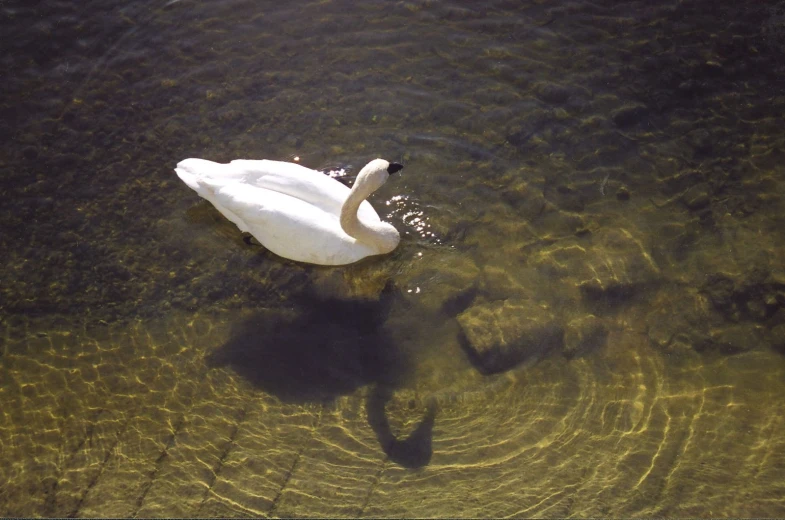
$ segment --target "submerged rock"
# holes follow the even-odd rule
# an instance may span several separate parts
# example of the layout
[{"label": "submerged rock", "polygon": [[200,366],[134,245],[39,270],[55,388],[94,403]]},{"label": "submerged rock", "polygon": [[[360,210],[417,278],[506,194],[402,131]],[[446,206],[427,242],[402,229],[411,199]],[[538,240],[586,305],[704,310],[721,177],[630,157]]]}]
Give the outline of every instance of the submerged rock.
[{"label": "submerged rock", "polygon": [[566,356],[571,357],[584,354],[602,347],[606,343],[608,332],[607,327],[595,316],[591,314],[570,320],[565,327],[563,352]]},{"label": "submerged rock", "polygon": [[468,308],[477,295],[480,271],[470,257],[449,252],[430,251],[418,256],[419,260],[410,264],[405,272],[399,274],[397,281],[403,294],[407,299],[416,300],[426,313],[442,313],[453,317]]},{"label": "submerged rock", "polygon": [[645,289],[658,283],[661,278],[660,271],[639,240],[624,228],[600,230],[592,236],[588,232],[579,237],[563,240],[542,249],[531,257],[531,264],[543,276],[560,279],[580,293],[583,299],[593,303],[599,302],[616,304],[630,300]]},{"label": "submerged rock", "polygon": [[708,130],[704,129],[697,129],[689,132],[686,137],[687,142],[693,147],[696,152],[704,154],[709,153],[712,151],[714,140]]},{"label": "submerged rock", "polygon": [[709,302],[700,295],[680,291],[663,293],[659,301],[654,303],[655,309],[646,316],[647,333],[650,341],[654,346],[666,351],[678,351],[682,349],[699,349],[701,345],[706,345],[710,338],[708,333],[710,324],[717,321],[719,317],[712,314]]},{"label": "submerged rock", "polygon": [[532,187],[530,184],[524,181],[519,180],[501,191],[501,198],[508,204],[526,221],[531,221],[536,219],[541,216],[544,212],[554,210],[548,202],[541,191]]},{"label": "submerged rock", "polygon": [[708,278],[702,289],[702,291],[709,299],[715,308],[726,315],[730,315],[735,312],[734,307],[735,307],[734,296],[736,292],[735,282],[729,275],[722,273],[715,273],[708,276]]},{"label": "submerged rock", "polygon": [[580,212],[584,211],[588,197],[584,190],[576,189],[566,184],[559,184],[546,187],[545,196],[562,210],[573,212]]},{"label": "submerged rock", "polygon": [[779,324],[772,328],[770,332],[770,341],[773,348],[785,354],[785,324]]},{"label": "submerged rock", "polygon": [[715,277],[714,291],[708,294],[678,291],[672,292],[664,292],[660,301],[655,303],[656,309],[648,314],[646,318],[649,339],[653,345],[667,351],[674,351],[687,348],[700,352],[710,351],[725,354],[735,354],[759,348],[764,344],[771,343],[776,347],[778,335],[785,338],[785,326],[778,325],[768,332],[765,327],[752,321],[744,320],[730,324],[722,309],[717,309],[717,302],[727,302],[732,294],[725,279]]},{"label": "submerged rock", "polygon": [[[687,190],[691,187],[703,184],[705,175],[701,171],[693,169],[684,169],[677,172],[673,175],[664,178],[658,181],[660,192],[666,196],[671,197]],[[704,190],[708,190],[707,186]]]},{"label": "submerged rock", "polygon": [[701,290],[711,302],[714,308],[729,320],[738,321],[748,320],[756,322],[765,322],[775,316],[785,302],[785,288],[777,275],[771,276],[767,266],[761,265],[756,267],[751,267],[743,274],[732,274],[721,272],[712,273],[707,278]]},{"label": "submerged rock", "polygon": [[645,105],[639,104],[628,104],[616,110],[612,113],[612,119],[617,126],[621,128],[625,128],[633,125],[643,120],[648,113],[648,109]]},{"label": "submerged rock", "polygon": [[652,245],[652,256],[656,263],[665,270],[677,269],[676,273],[684,273],[683,263],[693,251],[699,239],[699,231],[697,222],[693,221],[684,223],[680,222],[667,223],[651,232],[658,238]]},{"label": "submerged rock", "polygon": [[709,191],[709,187],[707,183],[700,183],[691,187],[683,194],[681,198],[684,204],[691,210],[700,210],[708,206],[711,202]]},{"label": "submerged rock", "polygon": [[761,347],[764,343],[764,327],[748,322],[746,323],[740,323],[712,330],[708,339],[696,345],[696,349],[701,351],[710,350],[718,351],[725,354],[734,354],[749,351]]},{"label": "submerged rock", "polygon": [[472,362],[484,373],[492,373],[507,370],[525,360],[536,359],[552,349],[560,348],[563,343],[563,329],[549,309],[536,302],[529,300],[508,300],[476,304],[457,317],[464,336],[464,345]]},{"label": "submerged rock", "polygon": [[594,246],[587,257],[587,271],[580,287],[585,297],[590,300],[611,300],[616,303],[630,299],[643,289],[659,281],[661,273],[650,256],[644,249],[640,241],[624,228],[601,230],[594,239]]},{"label": "submerged rock", "polygon": [[546,82],[542,82],[536,85],[535,90],[539,98],[551,104],[558,104],[566,102],[573,92],[568,88],[562,85]]},{"label": "submerged rock", "polygon": [[342,270],[335,269],[314,271],[312,277],[310,291],[316,298],[332,298],[344,301],[362,301],[375,302],[379,300],[384,290],[392,282],[389,273],[376,267],[376,265],[363,263],[358,265],[350,266]]}]

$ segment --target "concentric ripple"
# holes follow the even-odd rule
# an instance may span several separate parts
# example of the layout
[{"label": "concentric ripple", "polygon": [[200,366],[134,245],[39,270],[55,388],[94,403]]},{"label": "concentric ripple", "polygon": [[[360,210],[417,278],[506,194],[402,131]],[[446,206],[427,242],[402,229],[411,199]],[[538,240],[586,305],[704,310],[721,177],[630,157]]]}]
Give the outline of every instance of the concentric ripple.
[{"label": "concentric ripple", "polygon": [[[8,512],[82,516],[345,515],[481,516],[491,506],[498,516],[651,516],[701,512],[707,507],[724,517],[751,506],[731,493],[709,493],[706,489],[735,489],[737,493],[782,492],[778,454],[785,448],[777,433],[783,426],[783,408],[774,397],[783,391],[783,360],[764,353],[717,359],[700,367],[687,359],[666,359],[642,344],[633,331],[613,333],[613,354],[572,360],[554,359],[489,378],[478,375],[461,356],[458,344],[421,349],[419,365],[403,384],[378,402],[373,385],[330,401],[288,404],[255,388],[228,368],[206,368],[202,354],[227,341],[226,319],[194,316],[153,324],[73,331],[56,326],[46,334],[26,332],[24,321],[6,325],[3,369],[5,406],[0,417],[0,440],[7,463],[1,469],[7,497],[35,488],[25,502],[5,503]],[[428,464],[415,472],[406,467],[406,452],[386,452],[386,442],[395,442],[409,450],[427,450]],[[450,370],[435,374],[428,369],[444,355],[457,359]],[[431,429],[418,433],[430,410],[435,414]],[[73,358],[82,358],[82,370],[71,369]],[[773,511],[765,501],[757,505],[759,512]],[[35,486],[43,470],[52,477]],[[763,365],[769,365],[769,376],[760,377]]]}]

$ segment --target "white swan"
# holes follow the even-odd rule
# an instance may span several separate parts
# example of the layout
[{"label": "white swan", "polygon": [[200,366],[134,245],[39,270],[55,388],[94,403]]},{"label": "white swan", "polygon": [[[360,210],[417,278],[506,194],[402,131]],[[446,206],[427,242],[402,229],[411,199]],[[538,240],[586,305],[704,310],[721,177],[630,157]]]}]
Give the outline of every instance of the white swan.
[{"label": "white swan", "polygon": [[317,171],[292,163],[267,160],[235,160],[227,165],[201,159],[191,158],[179,162],[175,170],[180,179],[213,205],[242,231],[251,233],[260,243],[275,254],[292,260],[322,265],[342,265],[352,263],[368,256],[389,253],[397,247],[401,237],[395,227],[382,221],[366,198],[384,184],[390,175],[401,170],[404,166],[381,159],[374,159],[361,170],[351,190],[339,182]]}]

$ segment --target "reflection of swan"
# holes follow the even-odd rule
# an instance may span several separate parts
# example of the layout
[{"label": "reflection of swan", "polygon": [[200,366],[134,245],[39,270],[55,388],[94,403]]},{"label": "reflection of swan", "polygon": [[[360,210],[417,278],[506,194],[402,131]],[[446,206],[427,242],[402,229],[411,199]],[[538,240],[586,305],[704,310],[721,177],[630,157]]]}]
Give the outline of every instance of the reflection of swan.
[{"label": "reflection of swan", "polygon": [[323,265],[339,265],[352,263],[368,256],[388,253],[395,249],[400,239],[398,231],[391,225],[381,221],[377,213],[365,199],[384,184],[390,175],[402,169],[402,165],[375,158],[360,171],[351,190],[339,182],[318,172],[293,163],[265,160],[235,160],[228,164],[221,164],[201,159],[192,158],[180,162],[175,170],[179,177],[201,196],[209,201],[242,231],[249,232],[264,246],[280,256],[293,260]]}]

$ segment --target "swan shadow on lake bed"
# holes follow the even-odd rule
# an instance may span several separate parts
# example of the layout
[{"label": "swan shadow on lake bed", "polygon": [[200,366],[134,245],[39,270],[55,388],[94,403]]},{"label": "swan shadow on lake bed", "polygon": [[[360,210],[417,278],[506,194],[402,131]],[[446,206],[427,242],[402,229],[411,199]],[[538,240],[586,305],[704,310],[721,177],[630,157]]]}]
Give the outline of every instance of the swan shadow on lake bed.
[{"label": "swan shadow on lake bed", "polygon": [[394,434],[385,413],[385,406],[392,396],[392,388],[384,386],[377,385],[369,395],[366,403],[369,423],[376,435],[386,455],[394,462],[408,468],[417,468],[427,465],[430,461],[432,454],[432,430],[434,425],[436,413],[436,406],[433,400],[428,402],[426,412],[423,418],[416,428],[404,439],[398,439]]},{"label": "swan shadow on lake bed", "polygon": [[366,402],[369,422],[383,449],[390,459],[406,467],[421,467],[431,460],[431,436],[436,410],[432,402],[428,406],[424,419],[406,439],[398,440],[393,433],[385,413],[385,407],[395,389],[410,372],[411,359],[390,340],[384,325],[397,291],[389,283],[377,301],[352,301],[310,298],[288,308],[260,310],[235,327],[228,342],[210,354],[207,360],[210,367],[228,366],[256,386],[286,402],[296,403],[317,402],[328,403],[341,395],[349,394],[366,384],[375,386]]}]

